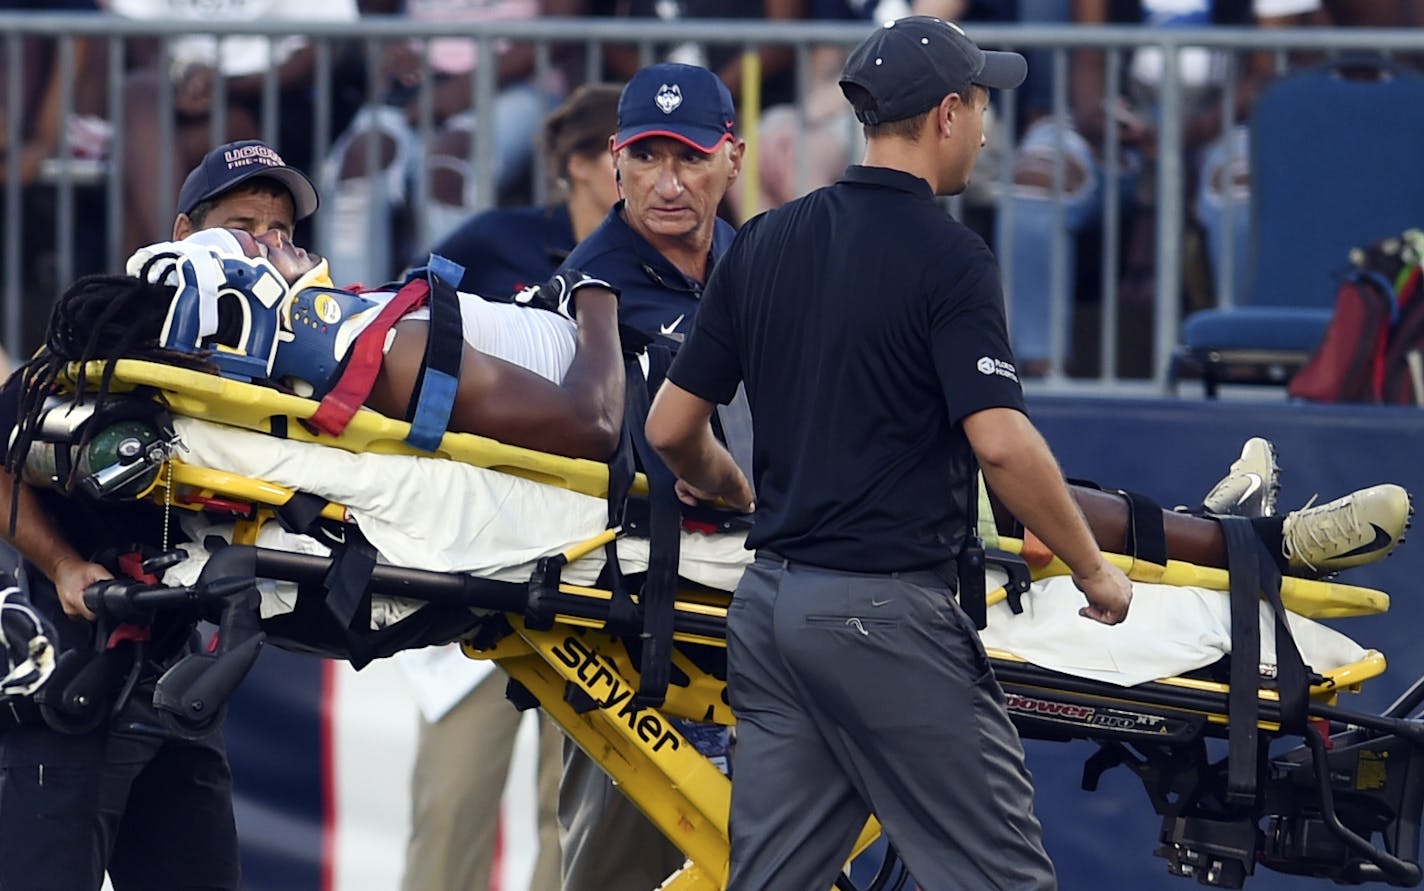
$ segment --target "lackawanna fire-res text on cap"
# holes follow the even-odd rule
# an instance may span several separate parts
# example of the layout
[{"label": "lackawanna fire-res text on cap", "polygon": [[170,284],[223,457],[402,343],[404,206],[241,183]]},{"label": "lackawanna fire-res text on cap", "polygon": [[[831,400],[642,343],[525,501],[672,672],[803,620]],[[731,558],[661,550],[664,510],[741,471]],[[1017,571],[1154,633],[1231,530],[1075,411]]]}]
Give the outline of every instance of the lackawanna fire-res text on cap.
[{"label": "lackawanna fire-res text on cap", "polygon": [[179,192],[177,212],[189,215],[197,205],[215,197],[250,179],[262,177],[277,181],[289,191],[293,199],[296,221],[314,214],[319,205],[318,193],[308,177],[298,169],[287,165],[276,151],[260,140],[241,140],[218,146],[206,154],[201,162],[189,173]]}]

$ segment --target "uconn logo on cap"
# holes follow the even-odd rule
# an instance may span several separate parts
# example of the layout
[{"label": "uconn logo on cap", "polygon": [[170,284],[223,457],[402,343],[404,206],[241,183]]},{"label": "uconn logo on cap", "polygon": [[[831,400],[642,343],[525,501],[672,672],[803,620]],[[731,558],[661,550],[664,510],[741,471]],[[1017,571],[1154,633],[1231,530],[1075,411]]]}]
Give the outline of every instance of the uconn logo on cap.
[{"label": "uconn logo on cap", "polygon": [[682,94],[678,85],[662,84],[655,97],[655,105],[665,114],[670,114],[682,104]]}]

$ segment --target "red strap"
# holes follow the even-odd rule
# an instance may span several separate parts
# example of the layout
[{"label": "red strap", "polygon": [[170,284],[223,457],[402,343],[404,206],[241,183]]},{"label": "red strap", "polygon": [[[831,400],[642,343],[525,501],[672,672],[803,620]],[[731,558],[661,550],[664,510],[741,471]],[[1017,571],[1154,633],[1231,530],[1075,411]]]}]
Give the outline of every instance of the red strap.
[{"label": "red strap", "polygon": [[120,643],[124,641],[132,641],[139,642],[152,640],[149,627],[131,623],[125,623],[120,625],[112,631],[106,643],[106,649],[113,649]]},{"label": "red strap", "polygon": [[142,554],[138,552],[130,552],[118,555],[117,560],[118,567],[121,572],[134,580],[148,584],[158,584],[158,578],[153,574],[145,572],[142,567],[143,559]]},{"label": "red strap", "polygon": [[310,424],[322,432],[334,436],[340,435],[370,394],[382,363],[387,334],[401,317],[426,303],[429,293],[429,283],[423,279],[414,279],[403,286],[381,310],[368,328],[359,335],[352,349],[352,354],[337,384],[322,400],[318,409],[309,420]]}]

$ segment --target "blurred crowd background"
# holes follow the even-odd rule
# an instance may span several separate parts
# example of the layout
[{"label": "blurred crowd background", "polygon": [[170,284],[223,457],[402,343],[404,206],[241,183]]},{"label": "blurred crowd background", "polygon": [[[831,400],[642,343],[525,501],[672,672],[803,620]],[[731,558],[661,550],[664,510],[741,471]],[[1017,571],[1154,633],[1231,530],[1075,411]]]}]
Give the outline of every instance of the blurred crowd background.
[{"label": "blurred crowd background", "polygon": [[[860,133],[836,86],[844,54],[877,21],[917,12],[963,22],[981,43],[1021,49],[1030,55],[1030,81],[1016,93],[996,98],[989,144],[970,190],[945,206],[983,234],[999,254],[1019,365],[1030,381],[1066,386],[1161,388],[1182,319],[1197,310],[1252,300],[1251,118],[1255,99],[1272,81],[1307,67],[1343,63],[1373,79],[1410,74],[1424,56],[1424,0],[310,0],[0,0],[0,247],[3,343],[13,353],[37,346],[51,301],[77,274],[116,269],[133,248],[168,236],[177,184],[208,148],[227,139],[262,137],[319,182],[322,210],[297,233],[299,242],[328,256],[337,280],[373,284],[396,276],[477,210],[554,200],[563,184],[541,159],[563,148],[536,145],[543,117],[581,83],[621,83],[642,64],[665,59],[701,63],[719,72],[737,98],[750,172],[721,211],[733,223],[832,180],[859,155]],[[1321,109],[1320,127],[1351,127],[1350,107]],[[1369,168],[1363,156],[1356,168],[1319,172],[1321,177],[1358,176]]]},{"label": "blurred crowd background", "polygon": [[[1424,164],[1401,169],[1378,160],[1385,145],[1417,155],[1419,103],[1377,107],[1316,92],[1285,114],[1294,129],[1266,134],[1257,127],[1258,99],[1291,76],[1325,69],[1334,80],[1386,85],[1424,80],[1424,0],[369,0],[0,0],[0,340],[13,357],[39,345],[52,301],[80,274],[118,270],[134,247],[169,237],[179,182],[213,144],[262,137],[319,184],[321,209],[298,227],[297,242],[330,257],[335,280],[374,284],[397,276],[478,211],[558,201],[571,154],[597,160],[601,143],[539,140],[547,114],[581,84],[621,85],[639,66],[666,59],[713,67],[732,89],[748,151],[745,172],[720,212],[734,224],[832,180],[859,155],[862,136],[836,84],[845,53],[878,21],[916,12],[960,21],[982,45],[1025,51],[1031,77],[1022,89],[995,97],[988,143],[969,191],[944,203],[993,245],[1001,263],[1014,346],[1039,421],[1068,471],[1185,503],[1220,473],[1245,435],[1268,435],[1289,455],[1291,500],[1394,480],[1418,492],[1418,414],[1224,404],[1208,415],[1196,405],[1116,398],[1160,394],[1175,376],[1185,318],[1217,308],[1249,306],[1296,267],[1347,268],[1349,249],[1424,222]],[[250,888],[388,888],[399,865],[414,713],[405,688],[378,665],[358,684],[346,667],[270,651],[236,700],[229,729]],[[1131,776],[1096,797],[1079,790],[1083,747],[1042,744],[1029,750],[1065,887],[1156,887],[1155,824]],[[1375,685],[1368,707],[1380,707],[1421,671],[1407,591],[1419,568],[1408,552],[1352,580],[1400,594],[1395,614],[1356,621],[1349,630],[1392,655],[1392,675]],[[1275,300],[1330,308],[1337,282],[1323,273]],[[1281,173],[1293,202],[1263,219],[1257,201],[1268,173]],[[1324,255],[1290,227],[1324,230],[1342,222],[1353,227]],[[1327,215],[1310,210],[1305,198],[1326,192],[1356,197]],[[1274,354],[1251,369],[1272,383],[1284,382]],[[1312,150],[1341,140],[1353,147],[1323,165]],[[1261,878],[1255,888],[1295,888],[1294,880]]]}]

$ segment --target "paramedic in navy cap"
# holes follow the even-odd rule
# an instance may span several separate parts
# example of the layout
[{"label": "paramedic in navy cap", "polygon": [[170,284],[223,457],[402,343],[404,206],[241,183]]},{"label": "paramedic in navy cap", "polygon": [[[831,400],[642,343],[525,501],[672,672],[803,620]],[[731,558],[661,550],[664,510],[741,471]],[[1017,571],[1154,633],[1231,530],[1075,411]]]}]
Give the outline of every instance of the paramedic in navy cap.
[{"label": "paramedic in navy cap", "polygon": [[1021,55],[981,51],[955,24],[914,16],[881,27],[850,54],[840,84],[867,133],[864,165],[850,167],[841,180],[747,223],[712,275],[695,328],[677,355],[646,422],[647,439],[682,480],[683,492],[753,510],[753,487],[707,429],[709,414],[744,382],[751,408],[755,450],[755,521],[746,543],[758,556],[742,577],[727,617],[728,695],[736,720],[729,891],[830,888],[868,816],[874,812],[920,888],[1050,890],[1057,882],[1042,843],[1022,748],[975,627],[954,597],[962,582],[983,581],[982,564],[955,558],[975,553],[976,468],[1005,505],[1067,563],[1086,598],[1084,621],[1121,622],[1131,599],[1128,581],[1100,553],[1045,442],[1029,422],[1007,337],[997,264],[983,240],[945,213],[935,198],[963,190],[983,142],[988,88],[1014,89],[1027,73]]},{"label": "paramedic in navy cap", "polygon": [[[113,682],[116,700],[85,718],[47,719],[35,697],[9,697],[0,712],[0,890],[97,889],[107,876],[114,889],[197,889],[235,891],[242,886],[230,771],[220,719],[200,732],[179,733],[159,719],[153,700],[158,677],[196,651],[196,614],[177,609],[154,617],[139,648],[109,645],[103,660],[66,662],[65,658],[95,652],[96,635],[106,633],[82,600],[85,587],[108,578],[119,567],[90,561],[99,552],[147,554],[181,532],[162,508],[145,502],[71,499],[0,469],[0,505],[17,498],[15,526],[0,532],[24,557],[28,595],[58,633],[59,665],[71,664],[93,683]],[[209,228],[241,228],[256,237],[275,230],[290,240],[296,222],[314,212],[319,198],[309,179],[260,140],[241,140],[216,147],[189,173],[180,191],[173,228],[175,240]],[[0,387],[0,428],[13,429],[20,419],[25,374],[17,372]],[[46,694],[52,696],[67,676],[57,671]],[[50,715],[67,713],[51,699]]]},{"label": "paramedic in navy cap", "polygon": [[[665,372],[669,353],[692,327],[708,275],[735,235],[731,225],[717,217],[717,208],[740,171],[744,145],[738,137],[731,94],[714,72],[683,64],[656,64],[639,70],[626,85],[619,100],[617,133],[609,140],[621,198],[598,228],[573,250],[561,268],[579,270],[619,287],[625,349],[634,330],[667,349],[649,349],[648,383],[655,387]],[[600,766],[572,744],[566,743],[564,772],[560,787],[559,816],[562,828],[563,891],[603,891],[655,888],[684,862],[684,856],[613,786]]]},{"label": "paramedic in navy cap", "polygon": [[202,229],[215,228],[237,228],[259,234],[269,229],[279,229],[290,241],[294,224],[314,214],[319,205],[318,193],[308,177],[298,169],[287,165],[274,148],[259,140],[240,140],[221,145],[210,151],[185,179],[179,192],[172,239],[180,240]]}]

